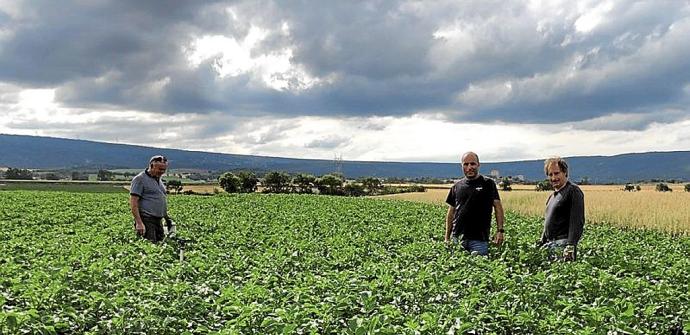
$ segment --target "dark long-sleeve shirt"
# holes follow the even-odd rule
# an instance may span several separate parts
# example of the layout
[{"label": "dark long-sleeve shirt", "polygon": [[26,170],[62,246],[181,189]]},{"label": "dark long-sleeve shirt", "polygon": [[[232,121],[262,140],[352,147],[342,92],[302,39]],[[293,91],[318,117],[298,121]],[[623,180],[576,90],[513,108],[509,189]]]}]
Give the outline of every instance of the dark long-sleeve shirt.
[{"label": "dark long-sleeve shirt", "polygon": [[577,245],[582,235],[585,220],[584,207],[584,194],[578,186],[568,181],[565,186],[551,195],[546,204],[544,228],[541,240],[542,243],[549,241],[564,239],[568,240],[568,245]]}]

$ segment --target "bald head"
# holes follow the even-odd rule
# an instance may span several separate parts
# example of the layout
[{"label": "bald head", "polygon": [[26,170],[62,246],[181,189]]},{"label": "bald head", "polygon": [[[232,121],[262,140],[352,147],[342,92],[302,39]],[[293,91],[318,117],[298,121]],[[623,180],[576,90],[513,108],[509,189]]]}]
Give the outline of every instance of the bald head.
[{"label": "bald head", "polygon": [[469,151],[465,153],[461,156],[461,162],[464,162],[466,158],[474,158],[474,159],[478,164],[479,160],[478,155],[475,153],[471,151]]},{"label": "bald head", "polygon": [[473,152],[467,152],[462,155],[461,162],[463,172],[466,178],[471,179],[476,179],[479,175],[479,165],[480,167],[479,159],[477,154]]}]

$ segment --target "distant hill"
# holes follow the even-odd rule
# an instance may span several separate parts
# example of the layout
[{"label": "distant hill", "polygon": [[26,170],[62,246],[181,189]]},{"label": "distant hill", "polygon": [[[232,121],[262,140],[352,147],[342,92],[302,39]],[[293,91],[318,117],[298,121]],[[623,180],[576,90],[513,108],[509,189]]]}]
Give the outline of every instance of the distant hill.
[{"label": "distant hill", "polygon": [[[144,168],[149,157],[156,154],[162,154],[169,158],[173,169],[199,169],[215,171],[226,171],[249,169],[260,173],[277,170],[294,173],[301,172],[321,175],[333,172],[335,168],[335,161],[215,153],[169,149],[58,138],[0,134],[0,166],[39,169],[79,169],[98,168],[113,169]],[[577,181],[586,176],[593,183],[621,183],[641,180],[662,179],[690,180],[690,151],[621,154],[613,156],[587,156],[566,158],[571,168],[571,179]],[[349,179],[365,176],[418,178],[422,177],[457,178],[462,174],[459,163],[426,163],[342,161],[342,171]],[[491,170],[498,170],[502,176],[514,176],[521,175],[528,180],[543,180],[543,160],[520,161],[482,164],[481,172],[488,175]]]}]

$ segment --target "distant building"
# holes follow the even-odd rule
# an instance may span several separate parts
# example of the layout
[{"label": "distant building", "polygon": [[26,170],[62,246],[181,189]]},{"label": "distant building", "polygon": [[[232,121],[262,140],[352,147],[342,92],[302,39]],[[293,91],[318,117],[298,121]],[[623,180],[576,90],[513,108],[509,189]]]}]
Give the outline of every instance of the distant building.
[{"label": "distant building", "polygon": [[495,179],[496,179],[500,178],[500,174],[499,170],[498,170],[495,169],[490,171],[490,176]]}]

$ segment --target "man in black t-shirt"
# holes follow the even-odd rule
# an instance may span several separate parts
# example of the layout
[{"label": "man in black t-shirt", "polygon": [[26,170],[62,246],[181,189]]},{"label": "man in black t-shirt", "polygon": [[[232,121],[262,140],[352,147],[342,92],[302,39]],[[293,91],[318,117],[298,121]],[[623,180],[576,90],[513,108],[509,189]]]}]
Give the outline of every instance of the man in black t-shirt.
[{"label": "man in black t-shirt", "polygon": [[466,152],[461,159],[462,167],[465,177],[453,185],[448,194],[446,202],[449,206],[446,219],[445,241],[448,243],[460,239],[464,249],[470,252],[488,256],[488,244],[490,233],[492,208],[496,217],[497,231],[493,241],[500,246],[504,240],[504,213],[496,185],[493,180],[479,174],[480,165],[478,155],[473,152]]}]

